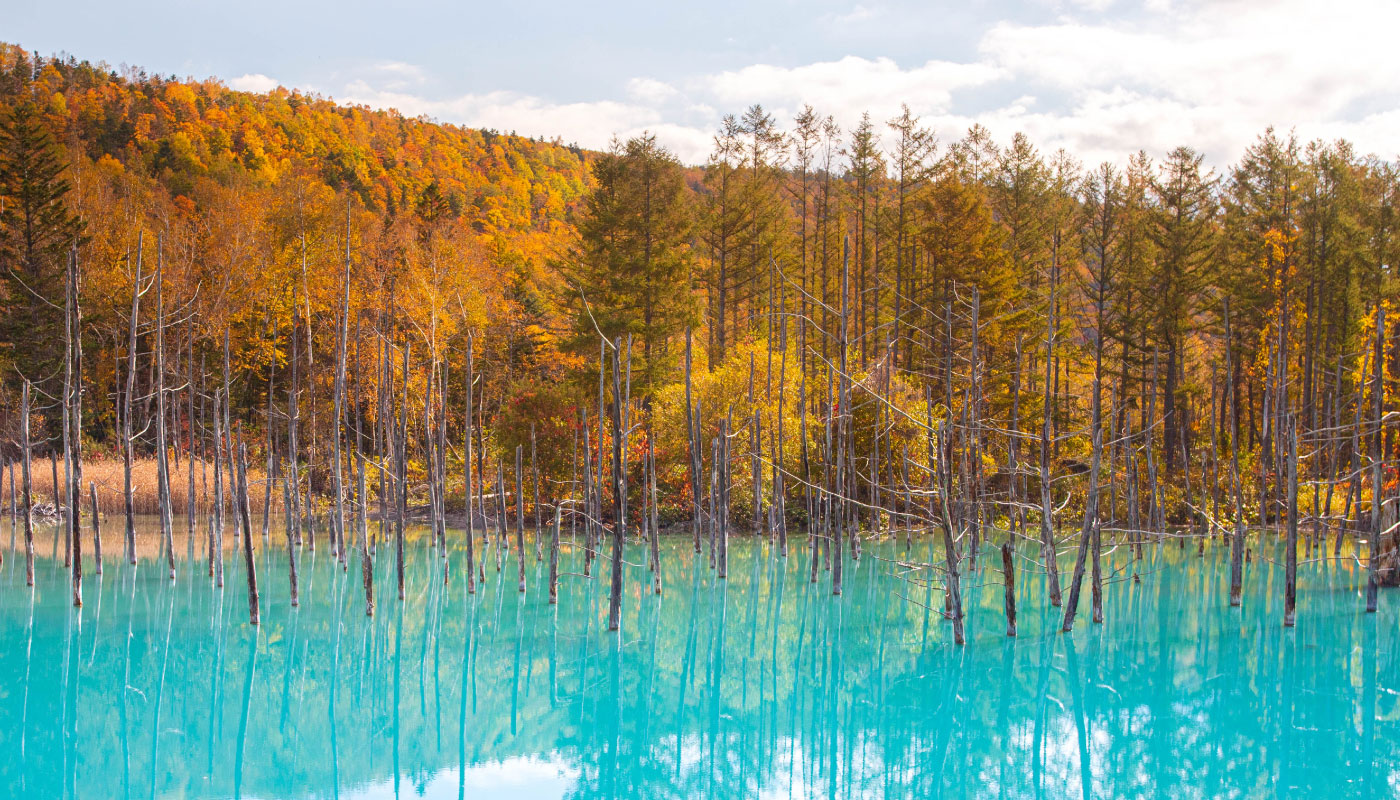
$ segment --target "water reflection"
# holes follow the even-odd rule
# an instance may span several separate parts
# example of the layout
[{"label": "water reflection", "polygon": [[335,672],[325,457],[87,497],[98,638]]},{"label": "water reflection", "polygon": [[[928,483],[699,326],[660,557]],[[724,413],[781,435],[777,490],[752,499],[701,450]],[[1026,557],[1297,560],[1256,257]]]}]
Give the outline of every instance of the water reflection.
[{"label": "water reflection", "polygon": [[[825,570],[812,584],[808,549],[794,547],[788,560],[752,540],[733,541],[728,579],[720,581],[680,539],[664,543],[665,595],[650,594],[643,553],[636,549],[620,636],[606,632],[606,583],[573,575],[562,581],[558,606],[545,602],[543,564],[527,556],[527,593],[517,592],[514,563],[467,595],[455,550],[451,584],[442,585],[440,555],[411,546],[405,602],[396,601],[392,558],[378,564],[379,611],[366,618],[359,570],[304,551],[300,608],[288,603],[284,548],[260,547],[263,626],[246,625],[241,559],[229,559],[225,589],[214,589],[202,562],[187,562],[173,586],[152,561],[108,560],[105,577],[90,580],[86,609],[70,608],[62,561],[40,560],[32,593],[7,558],[0,581],[0,729],[0,795],[43,797],[489,797],[918,798],[952,796],[1040,797],[1393,796],[1400,787],[1400,684],[1396,600],[1384,598],[1379,615],[1361,614],[1361,573],[1353,562],[1305,565],[1300,578],[1298,628],[1282,628],[1281,576],[1270,559],[1250,563],[1243,611],[1227,608],[1227,551],[1149,547],[1143,563],[1110,565],[1103,625],[1081,624],[1072,637],[1056,634],[1058,615],[1043,607],[1044,581],[1028,574],[1019,587],[1020,637],[1007,639],[995,558],[968,577],[967,647],[953,647],[940,593],[897,566],[893,545],[871,545],[846,570],[844,596],[832,597]],[[566,551],[560,572],[582,574],[578,551]]]}]

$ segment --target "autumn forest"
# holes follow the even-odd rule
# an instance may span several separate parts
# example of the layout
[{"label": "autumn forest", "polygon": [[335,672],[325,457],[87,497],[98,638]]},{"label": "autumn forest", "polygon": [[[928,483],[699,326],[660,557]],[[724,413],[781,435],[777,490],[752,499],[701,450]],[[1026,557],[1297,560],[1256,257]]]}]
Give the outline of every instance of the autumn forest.
[{"label": "autumn forest", "polygon": [[[713,543],[714,528],[774,537],[836,568],[868,538],[906,540],[926,528],[947,539],[935,568],[954,582],[986,545],[1024,546],[1053,577],[1052,604],[1061,605],[1054,552],[1080,552],[1071,595],[1104,534],[1140,549],[1148,534],[1201,548],[1259,528],[1323,555],[1361,537],[1373,587],[1397,580],[1392,425],[1400,351],[1385,321],[1395,296],[1397,165],[1337,141],[1299,142],[1285,130],[1264,130],[1237,163],[1218,170],[1188,143],[1157,159],[1141,152],[1121,164],[1084,164],[1018,135],[999,143],[984,128],[931,132],[911,112],[845,129],[813,107],[782,120],[757,105],[725,117],[706,164],[684,165],[647,134],[600,151],[376,111],[284,89],[257,94],[5,47],[0,53],[0,421],[11,487],[20,457],[63,459],[68,506],[83,498],[82,463],[156,461],[155,501],[171,516],[167,461],[225,461],[233,499],[255,467],[254,505],[328,523],[332,552],[358,547],[350,515],[424,518],[445,545],[449,527],[511,517],[542,532],[558,514],[596,540],[677,532]],[[103,510],[120,511],[123,488],[103,485]]]}]

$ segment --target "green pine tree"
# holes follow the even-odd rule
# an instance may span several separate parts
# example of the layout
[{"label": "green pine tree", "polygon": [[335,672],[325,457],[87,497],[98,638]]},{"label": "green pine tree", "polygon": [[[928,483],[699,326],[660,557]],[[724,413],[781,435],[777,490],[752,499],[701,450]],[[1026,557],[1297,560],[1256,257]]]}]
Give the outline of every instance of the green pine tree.
[{"label": "green pine tree", "polygon": [[64,281],[67,252],[81,241],[84,223],[68,209],[65,199],[72,188],[64,176],[67,161],[32,101],[15,104],[0,122],[0,310],[0,358],[7,362],[7,382],[26,377],[48,390],[62,378]]},{"label": "green pine tree", "polygon": [[694,324],[690,238],[692,215],[680,163],[649,133],[617,143],[593,165],[597,188],[589,197],[578,225],[579,244],[567,269],[577,337],[582,352],[594,352],[598,331],[610,339],[633,334],[634,380],[646,394],[661,381],[679,349],[672,346],[688,325]]}]

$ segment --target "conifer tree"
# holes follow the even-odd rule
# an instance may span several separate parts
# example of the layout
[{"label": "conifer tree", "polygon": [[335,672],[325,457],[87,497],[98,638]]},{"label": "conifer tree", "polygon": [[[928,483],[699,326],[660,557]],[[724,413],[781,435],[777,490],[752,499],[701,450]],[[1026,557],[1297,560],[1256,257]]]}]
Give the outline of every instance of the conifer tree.
[{"label": "conifer tree", "polygon": [[1156,207],[1153,237],[1158,256],[1153,278],[1154,300],[1152,304],[1154,344],[1161,355],[1164,372],[1162,386],[1164,459],[1167,471],[1171,472],[1184,451],[1190,453],[1191,446],[1184,390],[1186,353],[1185,346],[1199,303],[1201,293],[1209,277],[1206,270],[1214,243],[1215,202],[1213,196],[1213,178],[1203,167],[1203,155],[1187,147],[1178,147],[1166,158],[1160,178],[1152,185]]},{"label": "conifer tree", "polygon": [[83,223],[67,206],[66,198],[72,186],[64,176],[67,161],[32,101],[17,102],[0,121],[0,309],[0,345],[6,350],[0,357],[10,360],[19,372],[50,391],[61,377],[63,306],[66,254],[82,237]]},{"label": "conifer tree", "polygon": [[593,168],[598,189],[588,198],[579,225],[579,244],[568,270],[572,284],[575,334],[591,348],[600,332],[610,340],[629,334],[635,337],[634,357],[640,356],[635,378],[648,393],[678,352],[670,343],[694,322],[690,245],[692,214],[681,168],[674,155],[658,144],[654,135],[647,133],[624,142],[615,141],[609,152],[598,159]]}]

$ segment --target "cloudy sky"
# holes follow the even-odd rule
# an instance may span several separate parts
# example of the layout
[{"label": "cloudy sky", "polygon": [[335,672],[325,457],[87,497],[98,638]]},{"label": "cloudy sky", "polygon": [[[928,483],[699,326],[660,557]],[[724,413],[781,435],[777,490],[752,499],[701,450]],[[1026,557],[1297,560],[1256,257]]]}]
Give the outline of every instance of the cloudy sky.
[{"label": "cloudy sky", "polygon": [[1179,144],[1191,144],[1218,166],[1228,165],[1267,126],[1295,130],[1301,139],[1347,137],[1361,150],[1393,159],[1400,151],[1400,2],[1393,0],[968,0],[952,3],[905,0],[709,0],[703,3],[621,0],[570,2],[404,0],[393,4],[345,0],[209,2],[74,0],[60,5],[31,0],[0,0],[1,38],[47,54],[60,52],[164,74],[221,78],[236,89],[263,90],[280,85],[452,122],[603,147],[612,136],[651,130],[687,162],[703,162],[721,116],[759,102],[785,123],[807,102],[850,129],[867,110],[878,123],[894,117],[904,101],[947,143],[978,121],[1002,141],[1023,130],[1043,149],[1065,148],[1085,162],[1120,160],[1140,148],[1156,156]]}]

